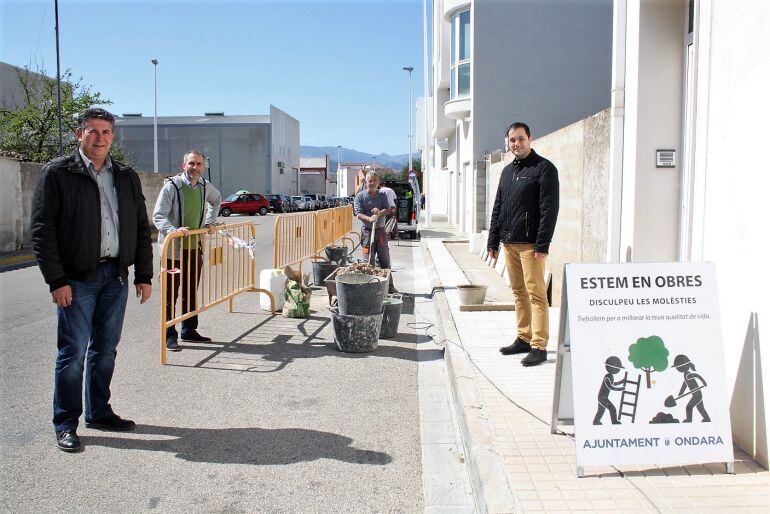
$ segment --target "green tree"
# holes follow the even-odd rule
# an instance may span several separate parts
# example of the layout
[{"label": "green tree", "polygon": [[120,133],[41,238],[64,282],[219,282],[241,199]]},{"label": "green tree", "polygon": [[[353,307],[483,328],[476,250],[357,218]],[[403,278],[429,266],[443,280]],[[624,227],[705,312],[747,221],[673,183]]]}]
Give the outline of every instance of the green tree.
[{"label": "green tree", "polygon": [[654,371],[661,372],[668,368],[668,361],[669,351],[660,337],[654,335],[649,337],[637,339],[637,342],[629,346],[629,353],[628,360],[633,364],[635,368],[643,370],[646,376],[646,384],[648,389],[651,388],[650,374]]},{"label": "green tree", "polygon": [[[46,71],[42,67],[33,72],[28,66],[16,71],[21,98],[13,98],[10,103],[0,105],[0,149],[20,154],[23,159],[36,162],[46,162],[59,155],[59,141],[57,95],[56,81],[46,76]],[[99,92],[93,91],[91,87],[83,84],[83,79],[73,80],[71,70],[66,70],[61,77],[61,103],[62,135],[65,154],[71,152],[78,145],[74,135],[77,114],[87,108],[112,104],[110,100],[103,98]],[[119,145],[113,144],[110,155],[121,161],[125,161],[125,157]]]}]

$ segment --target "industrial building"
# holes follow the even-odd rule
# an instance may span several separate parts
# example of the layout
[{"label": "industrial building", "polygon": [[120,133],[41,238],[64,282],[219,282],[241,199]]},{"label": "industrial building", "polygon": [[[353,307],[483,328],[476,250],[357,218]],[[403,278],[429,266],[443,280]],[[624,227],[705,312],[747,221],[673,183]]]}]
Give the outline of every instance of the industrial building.
[{"label": "industrial building", "polygon": [[[298,194],[300,131],[299,121],[271,104],[269,115],[242,115],[232,116],[221,113],[207,113],[201,116],[165,116],[157,118],[158,142],[158,173],[169,174],[178,172],[185,152],[190,149],[197,149],[205,154],[207,166],[206,176],[225,196],[243,189],[263,193]],[[116,140],[139,171],[154,172],[154,117],[125,114],[116,120]]]}]

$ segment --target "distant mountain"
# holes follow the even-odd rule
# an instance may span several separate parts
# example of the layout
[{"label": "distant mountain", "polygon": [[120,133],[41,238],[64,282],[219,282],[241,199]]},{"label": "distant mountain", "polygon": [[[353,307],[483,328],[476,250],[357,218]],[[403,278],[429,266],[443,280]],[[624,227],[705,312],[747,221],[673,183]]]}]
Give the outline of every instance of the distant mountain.
[{"label": "distant mountain", "polygon": [[[322,157],[329,154],[329,169],[334,170],[337,166],[337,146],[329,146],[319,147],[302,145],[300,148],[300,153],[302,157]],[[374,155],[377,163],[394,169],[399,170],[408,162],[408,154],[398,155],[390,155],[383,152],[378,155]],[[344,147],[340,149],[340,159],[342,163],[360,162],[365,163],[372,162],[373,154],[362,152]],[[415,159],[415,153],[412,158]]]}]

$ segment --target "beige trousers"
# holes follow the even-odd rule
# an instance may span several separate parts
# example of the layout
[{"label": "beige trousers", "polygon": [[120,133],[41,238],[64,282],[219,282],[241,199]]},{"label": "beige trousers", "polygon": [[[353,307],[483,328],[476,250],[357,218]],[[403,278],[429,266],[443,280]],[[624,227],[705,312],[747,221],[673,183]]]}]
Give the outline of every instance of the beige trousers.
[{"label": "beige trousers", "polygon": [[506,266],[515,299],[515,308],[518,330],[518,337],[530,343],[533,348],[546,349],[549,337],[549,315],[547,299],[547,291],[544,277],[545,267],[545,259],[539,260],[534,257],[534,245],[524,243],[502,244],[506,262]]}]

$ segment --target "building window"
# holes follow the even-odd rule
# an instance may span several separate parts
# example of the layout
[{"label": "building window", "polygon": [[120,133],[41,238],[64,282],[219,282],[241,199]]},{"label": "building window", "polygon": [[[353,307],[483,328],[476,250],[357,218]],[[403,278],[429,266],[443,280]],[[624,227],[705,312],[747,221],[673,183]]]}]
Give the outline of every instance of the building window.
[{"label": "building window", "polygon": [[441,155],[441,169],[447,169],[448,167],[448,157],[449,151],[447,150],[443,150],[442,148]]},{"label": "building window", "polygon": [[451,54],[450,77],[450,100],[466,97],[470,95],[471,38],[470,21],[470,9],[459,13],[452,17],[451,24]]}]

